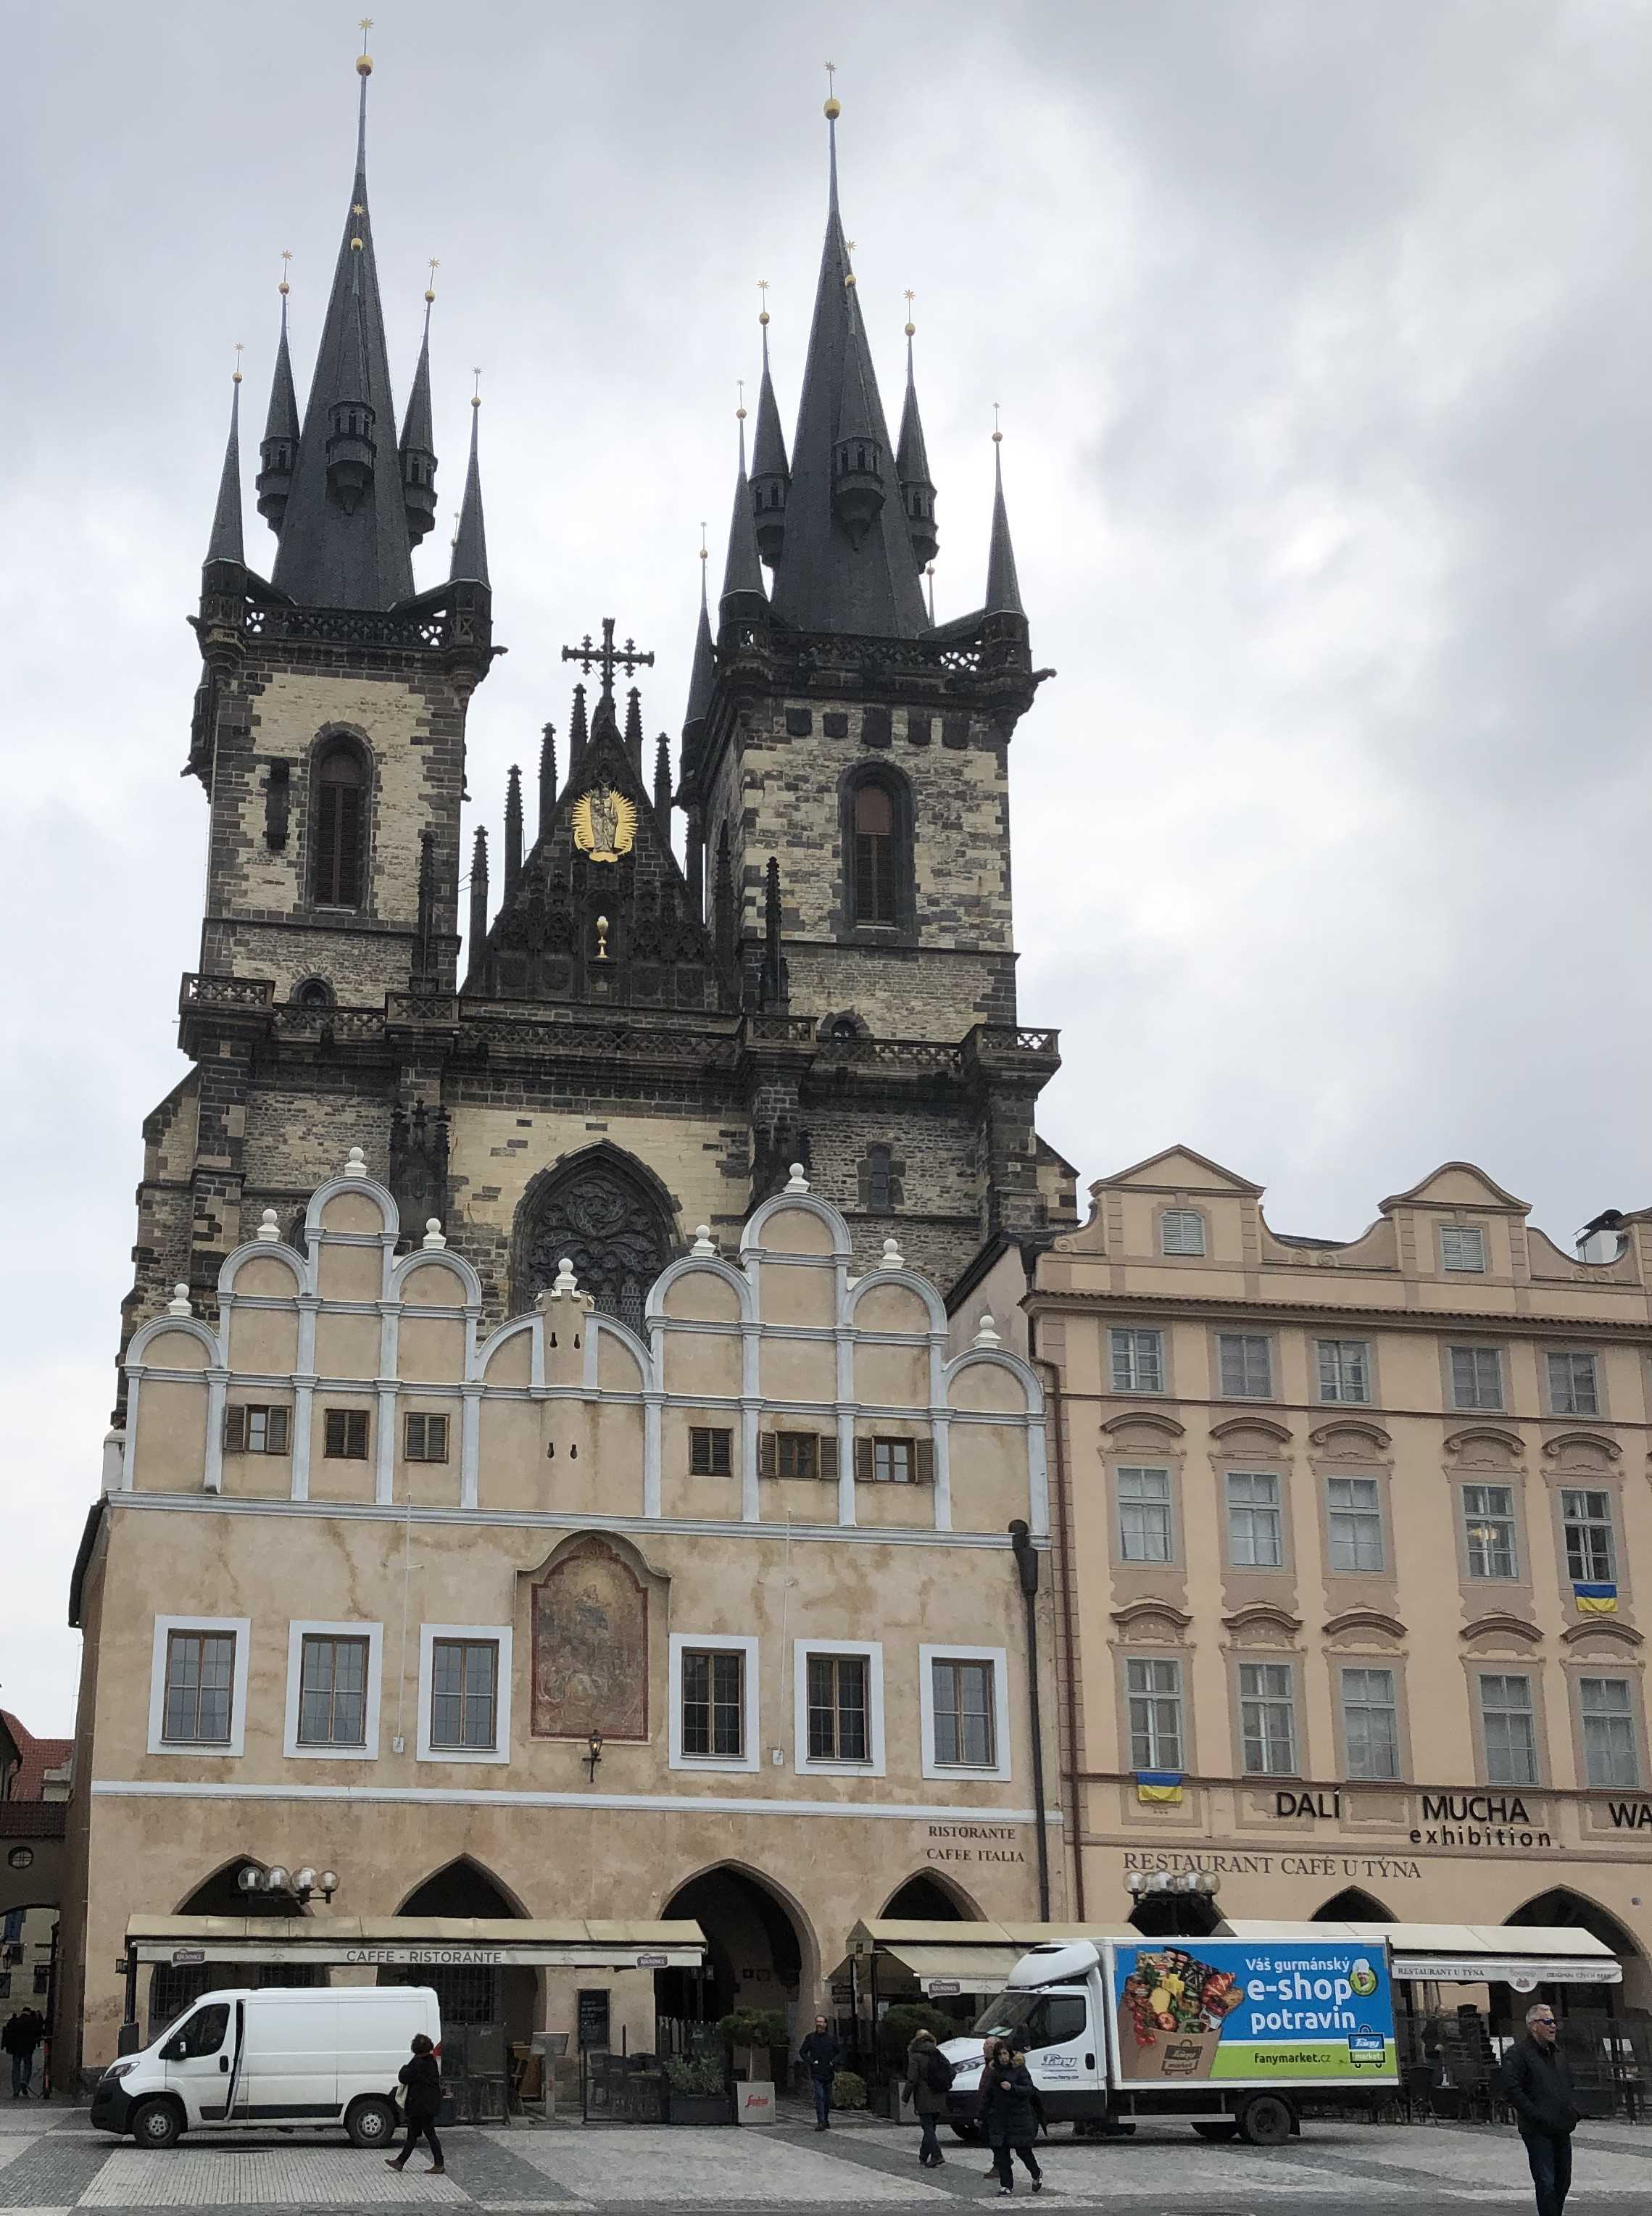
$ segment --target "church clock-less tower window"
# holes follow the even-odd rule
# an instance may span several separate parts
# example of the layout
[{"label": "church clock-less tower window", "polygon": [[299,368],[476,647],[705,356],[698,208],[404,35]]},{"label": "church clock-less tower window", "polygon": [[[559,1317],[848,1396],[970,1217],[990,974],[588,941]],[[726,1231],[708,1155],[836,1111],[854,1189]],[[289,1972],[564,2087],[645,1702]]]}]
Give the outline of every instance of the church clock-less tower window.
[{"label": "church clock-less tower window", "polygon": [[360,751],[351,741],[340,738],[325,743],[316,760],[315,840],[312,874],[312,898],[316,905],[357,909],[365,906],[367,773]]}]

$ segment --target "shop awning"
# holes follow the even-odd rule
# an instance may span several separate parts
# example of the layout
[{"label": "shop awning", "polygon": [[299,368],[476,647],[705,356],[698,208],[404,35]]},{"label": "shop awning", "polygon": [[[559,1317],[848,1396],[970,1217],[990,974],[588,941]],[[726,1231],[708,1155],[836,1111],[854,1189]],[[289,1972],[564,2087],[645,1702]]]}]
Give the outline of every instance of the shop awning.
[{"label": "shop awning", "polygon": [[125,1942],[140,1963],[338,1964],[361,1967],[558,1967],[612,1970],[699,1967],[705,1957],[705,1936],[694,1921],[645,1922],[349,1917],[325,1914],[287,1917],[137,1916],[128,1920]]},{"label": "shop awning", "polygon": [[877,1952],[905,1954],[909,1947],[958,1948],[974,1952],[984,1948],[1008,1949],[1016,1961],[1036,1945],[1078,1940],[1135,1942],[1142,1936],[1131,1926],[1052,1923],[1002,1924],[984,1920],[902,1920],[876,1919],[857,1922],[848,1936],[848,1955],[862,1959]]},{"label": "shop awning", "polygon": [[927,1946],[909,1944],[881,1949],[884,1958],[909,1970],[925,1993],[940,1997],[956,1993],[996,1994],[1002,1991],[1024,1949],[989,1946]]},{"label": "shop awning", "polygon": [[1230,1919],[1223,1929],[1236,1937],[1255,1939],[1332,1937],[1387,1941],[1394,1977],[1448,1983],[1509,1983],[1524,1991],[1540,1984],[1618,1984],[1624,1976],[1619,1961],[1599,1937],[1581,1927],[1496,1926],[1326,1922],[1285,1924]]}]

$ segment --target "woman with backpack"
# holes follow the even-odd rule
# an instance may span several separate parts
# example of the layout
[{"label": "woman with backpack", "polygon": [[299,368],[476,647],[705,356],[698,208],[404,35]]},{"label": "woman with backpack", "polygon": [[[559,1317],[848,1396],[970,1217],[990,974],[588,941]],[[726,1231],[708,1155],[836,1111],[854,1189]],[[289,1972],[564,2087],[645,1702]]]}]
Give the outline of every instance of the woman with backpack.
[{"label": "woman with backpack", "polygon": [[940,2166],[945,2161],[938,2143],[937,2123],[948,2113],[948,2096],[953,2077],[952,2065],[940,2050],[932,2032],[922,2028],[915,2034],[908,2050],[904,2083],[905,2095],[913,2103],[922,2133],[919,2158],[922,2166]]},{"label": "woman with backpack", "polygon": [[983,2072],[980,2109],[989,2143],[994,2151],[1000,2195],[1014,2191],[1012,2155],[1018,2156],[1031,2176],[1032,2193],[1043,2191],[1042,2172],[1032,2150],[1038,2127],[1035,2090],[1023,2056],[1016,2054],[1007,2041],[998,2041]]}]

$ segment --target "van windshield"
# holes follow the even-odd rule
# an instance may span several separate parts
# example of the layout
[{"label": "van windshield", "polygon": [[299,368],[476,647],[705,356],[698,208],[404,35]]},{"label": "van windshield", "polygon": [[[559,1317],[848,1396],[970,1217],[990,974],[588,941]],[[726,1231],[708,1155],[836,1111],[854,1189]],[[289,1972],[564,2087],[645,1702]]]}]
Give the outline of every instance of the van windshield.
[{"label": "van windshield", "polygon": [[1088,2024],[1087,2000],[1082,1989],[1031,1991],[1010,1988],[993,2001],[972,2027],[978,2038],[995,2036],[1008,2039],[1020,2049],[1029,2052],[1066,2043],[1083,2036]]}]

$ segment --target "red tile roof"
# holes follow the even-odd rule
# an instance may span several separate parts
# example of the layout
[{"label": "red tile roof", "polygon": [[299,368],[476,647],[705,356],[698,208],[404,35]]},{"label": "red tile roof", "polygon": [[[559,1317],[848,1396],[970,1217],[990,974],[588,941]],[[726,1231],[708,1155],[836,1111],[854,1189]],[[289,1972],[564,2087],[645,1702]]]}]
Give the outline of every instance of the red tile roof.
[{"label": "red tile roof", "polygon": [[21,1767],[12,1781],[9,1799],[20,1802],[39,1802],[44,1799],[46,1771],[62,1768],[72,1755],[73,1741],[68,1739],[35,1738],[13,1713],[0,1708],[0,1720],[15,1743],[21,1759]]}]

